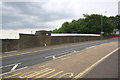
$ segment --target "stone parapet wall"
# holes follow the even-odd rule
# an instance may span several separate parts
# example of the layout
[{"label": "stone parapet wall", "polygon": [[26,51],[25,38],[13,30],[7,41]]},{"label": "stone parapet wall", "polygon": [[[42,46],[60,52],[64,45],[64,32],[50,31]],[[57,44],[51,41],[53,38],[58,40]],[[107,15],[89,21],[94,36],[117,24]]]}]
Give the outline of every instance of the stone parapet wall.
[{"label": "stone parapet wall", "polygon": [[20,35],[20,39],[2,39],[2,50],[3,52],[7,51],[18,50],[29,48],[39,47],[53,45],[68,43],[74,43],[88,41],[99,40],[102,38],[99,36],[72,36],[74,35],[70,36],[51,36],[51,35],[50,31],[38,31],[34,34],[18,34]]}]

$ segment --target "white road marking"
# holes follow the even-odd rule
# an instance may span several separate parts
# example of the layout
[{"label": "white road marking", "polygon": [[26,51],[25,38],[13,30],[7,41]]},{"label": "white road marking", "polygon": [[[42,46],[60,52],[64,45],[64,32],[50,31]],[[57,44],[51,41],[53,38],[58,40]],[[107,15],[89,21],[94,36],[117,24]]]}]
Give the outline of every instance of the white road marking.
[{"label": "white road marking", "polygon": [[16,69],[18,65],[17,63],[11,70],[11,71]]},{"label": "white road marking", "polygon": [[115,52],[120,49],[120,48],[118,48],[114,50],[102,58],[92,65],[84,70],[84,71],[80,73],[76,76],[73,78],[82,78],[82,76],[84,76],[86,74],[96,66],[104,60],[110,56]]},{"label": "white road marking", "polygon": [[12,66],[18,64],[22,64],[20,63],[17,63],[8,65],[4,66],[1,66],[0,68],[2,68]]},{"label": "white road marking", "polygon": [[49,58],[53,56],[48,56],[44,58]]},{"label": "white road marking", "polygon": [[[64,53],[61,53],[56,55],[48,56],[44,58],[50,58],[50,57],[54,59],[56,59],[55,56],[62,55],[62,54],[67,54],[56,58],[60,58],[68,55],[74,54],[74,53],[80,52],[80,51],[76,51],[76,50],[70,52],[64,52]],[[89,49],[97,46],[92,46],[85,49]],[[69,54],[66,53],[69,53]],[[84,49],[83,50],[84,50]],[[82,51],[82,50],[81,50]]]},{"label": "white road marking", "polygon": [[55,59],[57,58],[53,55],[52,58]]},{"label": "white road marking", "polygon": [[92,46],[87,48],[85,49],[89,49],[94,47],[96,46]]},{"label": "white road marking", "polygon": [[62,56],[56,58],[56,59],[59,58],[66,56],[71,55],[77,52],[80,52],[78,51],[74,52],[74,51],[70,53]]},{"label": "white road marking", "polygon": [[74,54],[75,53],[69,53],[71,54],[67,54],[56,58],[56,59],[66,56]]},{"label": "white road marking", "polygon": [[[49,58],[52,57],[54,59],[60,58],[66,56],[71,55],[75,53],[80,52],[80,51],[77,51],[75,50],[72,52],[73,51],[69,52],[61,53],[56,55],[57,57],[57,55],[66,54],[66,55],[61,56],[56,58],[55,57],[54,55],[45,57],[45,58]],[[87,49],[88,49],[96,47],[97,46],[93,46],[86,48]],[[86,50],[84,49],[82,50],[80,50],[82,51]],[[75,54],[78,55],[80,54]],[[66,53],[70,53],[68,54]]]},{"label": "white road marking", "polygon": [[[71,53],[69,52],[65,52],[63,53],[57,54],[56,56],[58,56],[64,54]],[[50,56],[48,56],[44,58],[49,58],[54,56],[54,55]]]},{"label": "white road marking", "polygon": [[74,50],[74,54],[75,53],[78,51]]},{"label": "white road marking", "polygon": [[28,66],[14,70],[1,74],[0,75],[0,76],[10,73],[20,70],[28,68]]}]

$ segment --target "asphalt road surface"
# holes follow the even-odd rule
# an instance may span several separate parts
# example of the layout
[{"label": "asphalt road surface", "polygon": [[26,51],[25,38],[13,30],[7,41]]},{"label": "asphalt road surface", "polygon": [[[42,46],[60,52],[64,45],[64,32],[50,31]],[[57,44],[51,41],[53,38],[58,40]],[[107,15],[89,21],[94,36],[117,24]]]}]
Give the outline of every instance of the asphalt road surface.
[{"label": "asphalt road surface", "polygon": [[[2,58],[2,63],[3,64],[1,68],[4,70],[2,72],[3,72],[3,74],[11,71],[17,70],[22,68],[29,67],[35,65],[36,66],[36,64],[40,64],[41,66],[46,66],[46,64],[49,64],[48,66],[53,68],[53,69],[50,69],[54,71],[54,69],[59,71],[61,69],[63,69],[59,73],[61,73],[65,71],[65,72],[69,72],[69,73],[65,73],[67,75],[68,74],[68,76],[67,77],[70,77],[71,74],[72,77],[74,76],[74,78],[81,77],[81,73],[80,72],[91,65],[91,64],[95,63],[97,61],[108,54],[108,53],[112,52],[114,50],[119,46],[117,45],[118,43],[117,42],[119,41],[117,39],[105,40],[105,41],[96,42],[96,41],[92,42],[89,43],[89,42],[83,44],[74,45],[74,46],[60,47],[60,48],[56,48],[56,49],[49,49],[50,50],[40,51],[34,52],[29,54],[21,54],[21,55],[8,56],[8,57],[4,57]],[[118,77],[118,65],[117,65],[118,62],[117,62],[119,60],[116,57],[118,57],[117,52],[116,51],[112,53],[113,55],[109,56],[109,58],[107,59],[104,62],[99,63],[99,67],[97,67],[98,65],[95,67],[93,71],[92,70],[89,73],[92,73],[92,75],[87,74],[86,76],[83,77],[88,78],[90,77],[92,78],[96,76],[98,79],[100,77],[104,78],[104,77],[115,78]],[[108,71],[105,71],[107,69],[111,72],[112,72],[111,75],[99,76],[97,74],[101,73],[102,74],[103,70],[105,71],[103,75],[106,74],[105,72],[108,72]],[[107,68],[105,64],[111,60],[110,64],[107,65]],[[52,61],[52,63],[55,63],[55,64],[50,64],[49,61]],[[115,64],[110,67],[108,67],[108,65]],[[45,65],[42,65],[42,63],[48,62],[46,63]],[[61,63],[60,60],[64,61]],[[40,69],[35,67],[35,69]],[[113,71],[113,68],[115,68],[115,70]],[[102,72],[100,72],[98,70],[102,71]],[[84,50],[87,52],[84,52]],[[84,54],[81,54],[81,53],[84,53]],[[62,60],[61,57],[63,57]],[[74,59],[71,59],[71,57]],[[61,66],[61,67],[58,67],[58,66]],[[83,72],[82,74],[84,73],[84,71]],[[56,58],[58,58],[57,60]],[[71,65],[70,67],[69,65]],[[72,70],[70,70],[71,68]],[[29,72],[29,70],[27,72]]]}]

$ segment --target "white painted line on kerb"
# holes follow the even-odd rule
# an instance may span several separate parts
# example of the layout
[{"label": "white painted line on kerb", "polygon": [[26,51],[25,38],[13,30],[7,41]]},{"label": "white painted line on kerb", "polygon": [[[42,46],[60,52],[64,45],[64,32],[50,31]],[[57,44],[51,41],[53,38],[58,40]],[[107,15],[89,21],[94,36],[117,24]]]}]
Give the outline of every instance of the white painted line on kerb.
[{"label": "white painted line on kerb", "polygon": [[84,71],[80,73],[76,76],[73,78],[81,78],[91,70],[97,65],[107,58],[115,52],[120,49],[120,48],[118,48],[114,50],[102,58],[92,65],[84,70]]},{"label": "white painted line on kerb", "polygon": [[96,46],[92,46],[87,48],[85,49],[89,49],[94,47]]},{"label": "white painted line on kerb", "polygon": [[2,68],[12,66],[18,64],[22,64],[20,63],[17,63],[8,65],[4,66],[1,66],[0,68]]},{"label": "white painted line on kerb", "polygon": [[20,70],[28,68],[28,66],[14,70],[1,74],[0,75],[0,76],[10,73]]}]

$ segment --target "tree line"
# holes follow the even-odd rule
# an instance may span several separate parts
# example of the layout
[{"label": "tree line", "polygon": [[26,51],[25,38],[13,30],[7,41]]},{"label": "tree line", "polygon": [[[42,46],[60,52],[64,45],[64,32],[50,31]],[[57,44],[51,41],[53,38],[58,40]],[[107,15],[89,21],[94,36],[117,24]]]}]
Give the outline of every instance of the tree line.
[{"label": "tree line", "polygon": [[64,22],[60,28],[59,29],[55,29],[51,32],[54,33],[71,33],[86,34],[100,34],[101,32],[102,27],[103,29],[104,35],[111,35],[114,29],[119,29],[120,31],[120,15],[113,16],[109,17],[97,14],[93,14],[89,15],[87,14],[85,15],[84,13],[84,18],[81,18],[77,20],[73,20],[70,22]]}]

